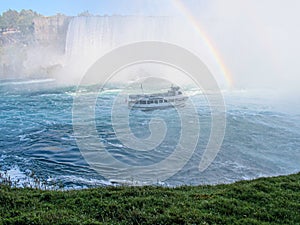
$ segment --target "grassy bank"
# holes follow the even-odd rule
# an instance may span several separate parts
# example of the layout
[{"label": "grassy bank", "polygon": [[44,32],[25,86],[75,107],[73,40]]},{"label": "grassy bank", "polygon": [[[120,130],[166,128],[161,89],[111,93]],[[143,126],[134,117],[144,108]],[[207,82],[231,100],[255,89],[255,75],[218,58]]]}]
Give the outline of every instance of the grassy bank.
[{"label": "grassy bank", "polygon": [[0,224],[100,224],[104,223],[123,224],[229,224],[300,224],[300,172],[299,174],[270,178],[263,178],[251,181],[243,181],[227,185],[169,188],[157,187],[107,187],[76,191],[44,191],[26,188],[22,189],[11,188],[7,186],[0,185]]}]

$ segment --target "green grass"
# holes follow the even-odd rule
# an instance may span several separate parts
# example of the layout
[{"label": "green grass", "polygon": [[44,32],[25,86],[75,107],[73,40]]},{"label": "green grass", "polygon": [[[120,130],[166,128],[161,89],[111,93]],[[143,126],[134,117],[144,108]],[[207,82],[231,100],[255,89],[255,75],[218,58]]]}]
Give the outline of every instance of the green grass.
[{"label": "green grass", "polygon": [[10,187],[6,185],[0,185],[0,224],[294,224],[300,224],[300,174],[269,178],[263,178],[251,181],[243,181],[232,184],[212,186],[185,186],[176,188],[152,187],[102,187],[84,190],[62,191],[46,191],[26,188],[20,189]]}]

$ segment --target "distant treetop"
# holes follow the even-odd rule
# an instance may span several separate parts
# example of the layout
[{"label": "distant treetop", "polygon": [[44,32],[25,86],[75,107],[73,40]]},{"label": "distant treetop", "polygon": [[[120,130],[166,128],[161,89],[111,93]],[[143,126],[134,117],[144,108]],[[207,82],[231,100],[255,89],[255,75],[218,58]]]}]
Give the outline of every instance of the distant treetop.
[{"label": "distant treetop", "polygon": [[37,17],[43,16],[32,10],[24,10],[24,9],[19,12],[18,11],[9,9],[8,11],[4,12],[0,16],[0,29],[2,30],[9,29],[13,29],[11,28],[17,29],[24,33],[30,32],[32,30],[33,24],[33,19]]},{"label": "distant treetop", "polygon": [[84,11],[80,13],[79,12],[78,16],[84,16],[88,17],[89,16],[93,16],[93,14],[92,14],[88,11]]}]

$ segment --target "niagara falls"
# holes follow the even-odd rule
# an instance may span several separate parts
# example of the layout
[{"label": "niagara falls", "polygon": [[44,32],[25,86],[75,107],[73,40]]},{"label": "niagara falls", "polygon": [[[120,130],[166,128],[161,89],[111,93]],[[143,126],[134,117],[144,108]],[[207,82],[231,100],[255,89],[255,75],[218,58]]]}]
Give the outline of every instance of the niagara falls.
[{"label": "niagara falls", "polygon": [[[55,0],[51,6],[50,1],[29,3],[13,1],[0,7],[0,192],[33,191],[41,202],[40,215],[26,217],[25,208],[11,214],[4,212],[11,207],[8,199],[0,197],[0,202],[4,207],[0,215],[0,224],[21,223],[52,224],[92,224],[97,222],[135,224],[197,224],[201,221],[207,224],[260,224],[264,222],[272,224],[282,224],[300,219],[299,210],[300,135],[299,72],[298,62],[300,33],[296,28],[299,24],[298,12],[300,5],[295,0],[288,3],[277,1],[254,1],[236,2],[179,0],[157,1],[79,1],[75,3],[60,2]],[[103,210],[108,214],[94,211],[90,203],[96,200],[96,196],[91,200],[85,195],[96,190],[102,193],[94,207],[103,207],[105,201],[109,201]],[[74,215],[57,196],[61,193],[67,195],[66,199],[75,207]],[[63,207],[54,212],[54,219],[42,208],[53,203],[52,207]],[[165,208],[160,206],[160,191],[169,196]],[[87,211],[90,207],[94,214],[80,214],[79,204]],[[144,203],[130,202],[134,192]],[[119,194],[122,204],[109,202]],[[146,199],[159,195],[152,206]],[[261,213],[254,210],[263,204],[267,204]],[[65,211],[62,222],[55,218]],[[128,208],[123,218],[121,205]],[[276,193],[280,196],[293,196],[276,200]],[[134,214],[138,207],[151,207],[145,211],[141,208]],[[194,207],[191,212],[185,211],[185,207]],[[200,205],[187,205],[194,200]],[[176,201],[176,210],[173,205],[170,201]],[[284,179],[291,179],[290,184]]]}]

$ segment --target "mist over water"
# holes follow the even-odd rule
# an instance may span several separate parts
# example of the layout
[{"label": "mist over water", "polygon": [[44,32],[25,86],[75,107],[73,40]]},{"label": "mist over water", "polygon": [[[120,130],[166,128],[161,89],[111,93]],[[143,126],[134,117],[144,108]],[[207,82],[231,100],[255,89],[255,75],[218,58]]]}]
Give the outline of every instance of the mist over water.
[{"label": "mist over water", "polygon": [[[200,9],[204,6],[200,4],[193,4],[193,7],[189,7],[190,10],[214,43],[233,78],[234,82],[234,89],[255,90],[274,90],[273,103],[283,104],[292,110],[296,110],[299,114],[298,100],[300,96],[299,85],[300,82],[298,61],[300,50],[298,41],[300,34],[298,29],[295,28],[299,26],[299,16],[297,12],[300,6],[298,1],[290,1],[287,5],[280,1],[245,1],[241,2],[233,0],[224,2],[219,0],[205,4],[205,10]],[[187,1],[191,6],[192,2]]]},{"label": "mist over water", "polygon": [[[185,48],[197,55],[207,66],[213,74],[221,89],[226,91],[239,90],[244,90],[263,98],[266,102],[279,110],[300,113],[300,108],[298,101],[300,94],[296,73],[297,69],[291,70],[295,64],[290,64],[291,68],[284,71],[275,68],[287,66],[285,60],[276,63],[275,61],[270,65],[270,60],[278,56],[270,52],[256,52],[265,59],[258,62],[256,54],[245,49],[247,45],[242,39],[247,40],[251,39],[252,44],[256,44],[251,51],[261,48],[264,40],[257,36],[256,38],[246,37],[243,28],[239,34],[229,32],[233,29],[226,30],[230,17],[226,15],[230,13],[229,7],[221,14],[215,6],[211,5],[207,10],[211,10],[211,17],[204,15],[194,15],[195,19],[199,19],[199,27],[207,33],[209,39],[215,46],[226,66],[229,74],[221,71],[212,49],[208,49],[206,41],[195,29],[196,25],[174,10],[172,14],[169,10],[166,16],[110,16],[76,17],[71,20],[68,29],[65,47],[64,66],[55,77],[61,84],[77,84],[94,62],[111,50],[123,45],[140,41],[162,41],[175,44]],[[184,75],[163,67],[156,66],[140,65],[129,71],[122,79],[115,76],[114,82],[120,81],[126,84],[134,73],[136,78],[158,73],[163,78],[173,79],[174,82],[179,81],[183,85],[191,84],[191,80],[186,79]],[[251,25],[252,32],[251,36],[255,35],[255,31],[252,16],[250,20],[246,13],[243,23]],[[242,35],[238,42],[237,39],[227,40],[234,35]],[[216,32],[220,30],[224,31],[224,35]],[[232,86],[229,86],[229,79],[232,79]],[[222,17],[228,18],[223,22]],[[274,36],[274,41],[279,37]],[[231,46],[229,51],[227,44]],[[262,22],[266,18],[262,17]]]}]

